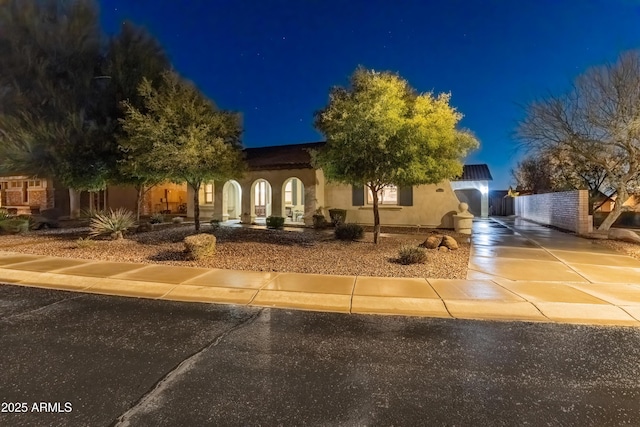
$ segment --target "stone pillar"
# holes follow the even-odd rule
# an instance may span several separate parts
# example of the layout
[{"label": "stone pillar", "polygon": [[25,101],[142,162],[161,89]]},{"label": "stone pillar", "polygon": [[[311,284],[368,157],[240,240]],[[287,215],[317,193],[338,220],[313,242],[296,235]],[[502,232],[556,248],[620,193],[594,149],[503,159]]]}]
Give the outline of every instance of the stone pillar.
[{"label": "stone pillar", "polygon": [[481,217],[485,218],[489,216],[489,204],[488,199],[489,197],[488,190],[484,191],[486,192],[481,192]]}]

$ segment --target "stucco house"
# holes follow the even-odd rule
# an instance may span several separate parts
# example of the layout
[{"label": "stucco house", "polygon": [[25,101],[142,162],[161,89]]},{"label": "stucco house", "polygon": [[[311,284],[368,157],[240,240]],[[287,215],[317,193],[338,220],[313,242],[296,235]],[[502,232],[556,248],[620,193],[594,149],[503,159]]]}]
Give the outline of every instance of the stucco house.
[{"label": "stucco house", "polygon": [[[249,171],[241,179],[222,182],[215,181],[202,184],[200,192],[200,213],[203,218],[209,217],[222,221],[238,221],[244,223],[261,223],[269,215],[286,217],[286,223],[311,225],[315,212],[321,212],[328,217],[328,208],[347,209],[347,222],[356,222],[362,224],[373,224],[371,193],[363,186],[352,186],[327,182],[321,170],[312,166],[309,150],[320,149],[325,142],[309,143],[244,149]],[[466,201],[470,201],[481,216],[488,216],[488,183],[492,178],[486,165],[467,165],[462,177],[456,181],[444,181],[435,185],[423,185],[411,187],[391,187],[384,189],[381,195],[380,212],[381,224],[386,225],[453,228],[453,214],[457,212],[460,200],[455,191],[460,191]],[[189,188],[187,214],[193,216],[193,196]]]}]

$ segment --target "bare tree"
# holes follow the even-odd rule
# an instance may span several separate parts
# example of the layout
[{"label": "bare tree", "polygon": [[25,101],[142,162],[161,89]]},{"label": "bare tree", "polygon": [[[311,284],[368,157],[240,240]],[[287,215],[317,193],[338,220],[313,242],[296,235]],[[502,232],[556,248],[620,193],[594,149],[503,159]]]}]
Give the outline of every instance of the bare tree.
[{"label": "bare tree", "polygon": [[614,208],[600,226],[599,230],[608,230],[623,211],[631,209],[622,205],[638,187],[640,152],[640,51],[623,53],[615,63],[592,68],[577,78],[569,93],[537,101],[528,106],[526,117],[519,123],[517,134],[523,146],[530,150],[543,152],[554,151],[568,153],[575,165],[586,164],[595,167],[598,172],[607,175],[602,179],[618,194]]}]

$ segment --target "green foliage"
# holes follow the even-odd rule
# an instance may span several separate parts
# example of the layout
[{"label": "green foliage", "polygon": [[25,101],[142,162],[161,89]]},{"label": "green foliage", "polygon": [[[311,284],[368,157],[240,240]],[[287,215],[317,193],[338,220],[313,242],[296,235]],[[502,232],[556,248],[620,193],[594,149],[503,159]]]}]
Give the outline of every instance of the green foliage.
[{"label": "green foliage", "polygon": [[345,224],[338,224],[335,229],[335,237],[340,240],[355,240],[362,239],[364,235],[364,231],[363,227],[357,224],[351,223]]},{"label": "green foliage", "polygon": [[24,214],[23,215],[19,215],[15,218],[23,220],[28,222],[28,229],[30,230],[34,229],[34,227],[36,223],[35,219],[32,215],[28,215]]},{"label": "green foliage", "polygon": [[187,236],[184,241],[186,252],[189,258],[195,260],[201,260],[215,255],[216,249],[216,237],[211,234],[197,234],[195,235]]},{"label": "green foliage", "polygon": [[160,213],[154,213],[153,215],[152,213],[150,220],[148,221],[152,224],[159,224],[164,222],[165,220],[164,215]]},{"label": "green foliage", "polygon": [[120,140],[120,146],[125,156],[125,161],[132,164],[136,174],[141,177],[152,177],[163,176],[175,182],[186,182],[194,191],[194,217],[196,230],[199,230],[199,190],[202,182],[216,180],[224,181],[231,178],[236,178],[244,169],[240,138],[241,133],[240,116],[235,113],[218,109],[210,100],[206,99],[194,85],[182,79],[174,72],[164,72],[160,87],[156,89],[146,77],[139,87],[139,93],[144,102],[144,111],[128,102],[124,101],[125,118],[120,121],[126,136]]},{"label": "green foliage", "polygon": [[81,237],[77,239],[75,243],[75,247],[78,249],[84,249],[91,248],[95,247],[96,243],[95,241],[90,239],[89,237],[85,238]]},{"label": "green foliage", "polygon": [[91,0],[80,0],[65,2],[50,0],[35,1],[7,0],[0,9],[0,87],[5,88],[0,93],[0,127],[3,131],[3,140],[0,146],[0,173],[23,171],[42,177],[55,177],[66,186],[78,189],[95,189],[103,187],[115,147],[109,144],[108,131],[99,106],[103,87],[95,80],[101,53],[101,36],[96,5]]},{"label": "green foliage", "polygon": [[328,211],[333,225],[336,226],[339,224],[344,224],[346,221],[347,211],[344,209],[329,209]]},{"label": "green foliage", "polygon": [[266,218],[266,224],[267,228],[274,229],[281,229],[284,227],[285,219],[284,217],[276,216],[270,216]]},{"label": "green foliage", "polygon": [[3,220],[10,218],[11,216],[7,210],[2,208],[0,208],[0,221]]},{"label": "green foliage", "polygon": [[427,257],[427,253],[424,248],[408,245],[404,245],[400,247],[398,257],[398,262],[404,265],[414,264],[418,263],[422,263],[426,261]]},{"label": "green foliage", "polygon": [[217,219],[211,219],[210,224],[212,228],[217,229],[220,225],[220,223],[221,221]]},{"label": "green foliage", "polygon": [[478,147],[478,142],[470,131],[456,129],[463,115],[449,105],[450,94],[442,94],[435,96],[431,93],[418,94],[404,79],[390,72],[378,72],[359,68],[352,74],[349,88],[337,87],[331,90],[328,105],[315,115],[315,127],[326,137],[327,143],[322,150],[312,153],[313,164],[322,169],[327,180],[356,185],[366,185],[374,195],[374,206],[375,243],[379,233],[378,192],[387,185],[408,186],[438,182],[460,175],[462,171],[462,160],[469,151]]},{"label": "green foliage", "polygon": [[131,211],[121,208],[120,208],[115,211],[111,210],[107,213],[98,213],[91,219],[90,226],[90,236],[93,237],[105,234],[110,234],[113,240],[121,239],[123,237],[123,233],[135,225],[135,219]]},{"label": "green foliage", "polygon": [[323,229],[327,227],[329,223],[327,222],[326,217],[322,214],[314,214],[313,217],[313,227],[316,229]]},{"label": "green foliage", "polygon": [[0,220],[0,231],[7,234],[17,234],[29,232],[30,226],[29,220],[25,219],[17,218],[9,218],[7,219]]}]

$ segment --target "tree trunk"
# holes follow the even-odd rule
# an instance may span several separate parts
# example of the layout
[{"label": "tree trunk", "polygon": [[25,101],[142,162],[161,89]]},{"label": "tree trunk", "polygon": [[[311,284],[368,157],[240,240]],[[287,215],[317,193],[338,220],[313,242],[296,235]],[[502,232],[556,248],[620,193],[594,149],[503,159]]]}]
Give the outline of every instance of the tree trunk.
[{"label": "tree trunk", "polygon": [[69,187],[69,192],[70,214],[70,219],[77,219],[80,215],[80,191],[70,188]]},{"label": "tree trunk", "polygon": [[625,187],[621,189],[617,189],[617,197],[614,204],[614,208],[608,215],[598,228],[599,231],[608,231],[624,210],[623,205],[628,198],[628,194]]},{"label": "tree trunk", "polygon": [[141,210],[142,200],[144,193],[144,185],[137,185],[136,188],[136,221],[139,222],[140,220],[140,216]]},{"label": "tree trunk", "polygon": [[371,189],[373,196],[373,203],[374,225],[374,244],[378,244],[378,242],[380,231],[380,224],[379,209],[378,192]]},{"label": "tree trunk", "polygon": [[200,224],[199,217],[200,213],[199,204],[199,194],[200,182],[198,182],[197,185],[191,185],[191,186],[194,191],[194,215],[195,231],[199,231],[200,229]]}]

